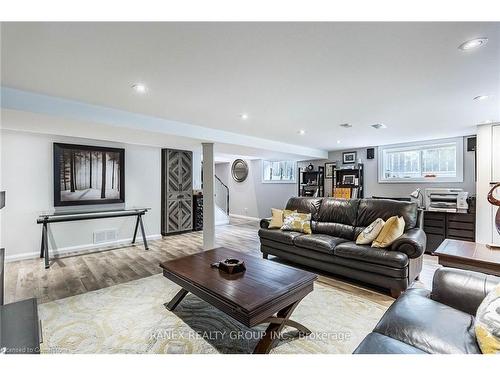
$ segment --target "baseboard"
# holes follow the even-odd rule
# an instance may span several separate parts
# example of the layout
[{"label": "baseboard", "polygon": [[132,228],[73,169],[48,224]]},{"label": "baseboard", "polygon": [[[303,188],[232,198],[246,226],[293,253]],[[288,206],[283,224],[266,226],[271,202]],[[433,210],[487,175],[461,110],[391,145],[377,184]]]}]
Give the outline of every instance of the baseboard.
[{"label": "baseboard", "polygon": [[[130,244],[133,238],[128,238],[97,244],[89,244],[73,246],[61,248],[54,250],[50,249],[49,252],[51,257],[58,257],[64,255],[70,254],[79,255],[86,253],[101,251],[105,248],[112,246],[116,246],[121,245]],[[40,255],[39,251],[10,255],[5,255],[5,262],[11,262],[21,260],[29,259],[38,258]],[[148,241],[152,240],[156,240],[162,238],[161,234],[147,235],[146,237]],[[136,240],[136,244],[142,245],[142,237],[138,236]]]},{"label": "baseboard", "polygon": [[260,218],[254,217],[241,215],[233,214],[229,214],[229,216],[234,218],[245,219],[251,221],[259,221],[262,219]]}]

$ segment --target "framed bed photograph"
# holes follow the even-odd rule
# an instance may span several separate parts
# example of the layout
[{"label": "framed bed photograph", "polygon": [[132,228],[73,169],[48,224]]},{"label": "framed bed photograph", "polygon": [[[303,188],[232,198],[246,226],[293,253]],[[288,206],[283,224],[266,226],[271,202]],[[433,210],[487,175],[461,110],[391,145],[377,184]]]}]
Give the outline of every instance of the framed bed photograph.
[{"label": "framed bed photograph", "polygon": [[354,164],[356,161],[357,152],[355,151],[351,151],[353,152],[343,152],[342,155],[343,160],[343,164]]},{"label": "framed bed photograph", "polygon": [[95,204],[125,203],[125,150],[121,148],[116,148],[58,143],[53,143],[54,171],[54,206],[90,205]]}]

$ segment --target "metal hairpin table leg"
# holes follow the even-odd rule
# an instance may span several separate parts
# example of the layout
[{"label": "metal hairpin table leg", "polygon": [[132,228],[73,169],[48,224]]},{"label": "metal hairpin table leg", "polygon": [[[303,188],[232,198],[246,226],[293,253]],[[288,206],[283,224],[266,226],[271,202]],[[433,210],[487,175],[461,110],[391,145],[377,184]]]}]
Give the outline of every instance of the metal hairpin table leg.
[{"label": "metal hairpin table leg", "polygon": [[137,218],[134,231],[132,242],[132,244],[135,244],[136,240],[136,237],[138,229],[140,217],[139,213],[137,216]]},{"label": "metal hairpin table leg", "polygon": [[49,262],[49,258],[48,239],[48,224],[45,222],[43,225],[43,241],[44,251],[45,265],[45,269],[47,269],[50,267]]},{"label": "metal hairpin table leg", "polygon": [[142,219],[142,215],[143,214],[139,215],[139,221],[141,229],[143,241],[144,243],[145,250],[149,250],[148,245],[146,237],[143,223]]}]

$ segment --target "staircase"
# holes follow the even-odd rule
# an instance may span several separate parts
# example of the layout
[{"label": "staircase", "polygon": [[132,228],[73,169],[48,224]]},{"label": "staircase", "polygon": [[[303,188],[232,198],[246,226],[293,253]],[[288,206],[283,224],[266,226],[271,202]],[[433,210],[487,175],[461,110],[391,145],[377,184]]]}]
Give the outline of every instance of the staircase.
[{"label": "staircase", "polygon": [[216,174],[215,176],[215,225],[224,225],[229,224],[229,189],[227,185],[226,186]]}]

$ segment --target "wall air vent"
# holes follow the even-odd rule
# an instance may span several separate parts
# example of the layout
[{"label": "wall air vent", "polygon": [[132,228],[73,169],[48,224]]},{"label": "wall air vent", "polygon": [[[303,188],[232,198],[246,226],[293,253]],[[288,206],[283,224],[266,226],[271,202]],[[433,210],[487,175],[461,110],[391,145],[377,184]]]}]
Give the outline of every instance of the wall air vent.
[{"label": "wall air vent", "polygon": [[117,231],[116,229],[113,229],[109,230],[97,231],[93,233],[93,243],[96,244],[110,242],[116,241],[118,236],[117,235]]}]

